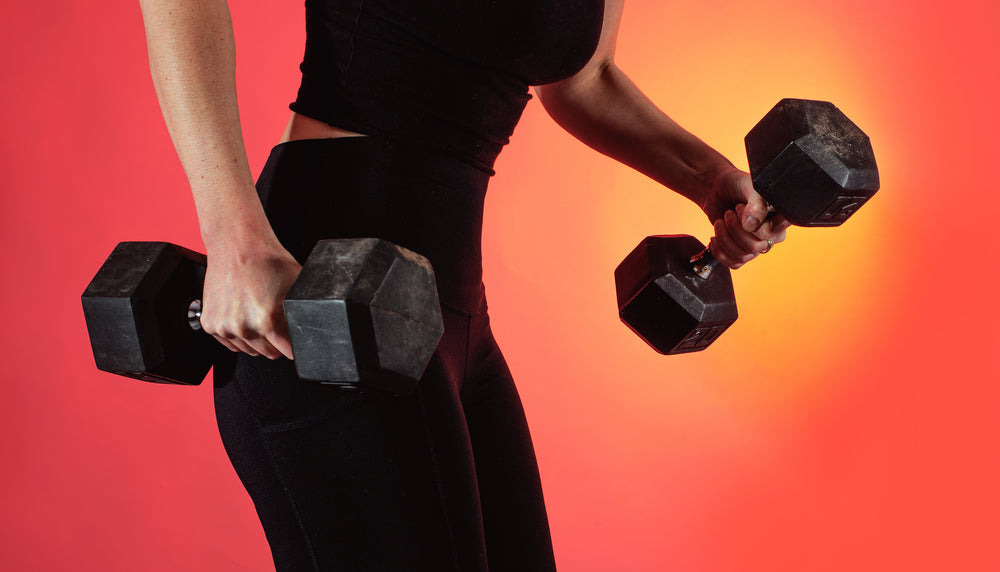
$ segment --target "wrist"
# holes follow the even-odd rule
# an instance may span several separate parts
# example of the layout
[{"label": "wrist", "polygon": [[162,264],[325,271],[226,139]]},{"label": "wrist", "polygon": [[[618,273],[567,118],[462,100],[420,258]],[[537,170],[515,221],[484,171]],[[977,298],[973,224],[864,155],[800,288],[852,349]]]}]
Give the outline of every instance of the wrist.
[{"label": "wrist", "polygon": [[249,258],[272,254],[275,250],[283,248],[271,228],[254,230],[247,228],[235,228],[232,232],[215,234],[207,238],[202,238],[208,256],[224,257]]},{"label": "wrist", "polygon": [[705,177],[706,185],[706,190],[699,205],[711,223],[723,218],[726,211],[734,208],[739,204],[748,202],[746,190],[748,187],[752,192],[752,187],[749,181],[749,174],[734,166],[728,165]]},{"label": "wrist", "polygon": [[242,209],[227,209],[226,216],[216,217],[200,217],[200,225],[202,240],[208,252],[240,252],[257,251],[274,247],[279,244],[276,236],[261,208],[258,206],[256,210],[252,208]]},{"label": "wrist", "polygon": [[[696,176],[699,183],[697,194],[691,199],[705,212],[711,219],[718,202],[720,193],[726,188],[727,178],[738,176],[741,171],[730,162],[726,161]],[[714,213],[720,215],[722,213]]]},{"label": "wrist", "polygon": [[229,183],[225,181],[205,181],[205,184],[191,184],[201,236],[206,248],[211,249],[249,240],[259,240],[274,235],[252,181],[244,183]]}]

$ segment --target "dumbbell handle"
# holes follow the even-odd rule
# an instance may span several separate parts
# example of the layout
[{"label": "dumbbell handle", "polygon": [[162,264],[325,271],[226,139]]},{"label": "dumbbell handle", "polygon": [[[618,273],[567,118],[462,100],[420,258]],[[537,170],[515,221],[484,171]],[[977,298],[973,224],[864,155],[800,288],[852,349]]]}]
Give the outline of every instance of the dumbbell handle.
[{"label": "dumbbell handle", "polygon": [[202,326],[200,320],[202,313],[202,301],[199,299],[195,299],[189,304],[187,317],[188,319],[188,323],[192,330],[198,331],[202,330]]},{"label": "dumbbell handle", "polygon": [[708,279],[714,269],[720,264],[711,251],[707,246],[704,250],[690,259],[691,266],[694,273],[703,279]]},{"label": "dumbbell handle", "polygon": [[[702,252],[692,257],[690,261],[692,266],[692,270],[702,279],[708,279],[714,269],[720,264],[716,259],[710,249],[710,247],[706,247]],[[767,206],[767,213],[766,218],[772,217],[776,212],[775,208],[768,203]]]}]

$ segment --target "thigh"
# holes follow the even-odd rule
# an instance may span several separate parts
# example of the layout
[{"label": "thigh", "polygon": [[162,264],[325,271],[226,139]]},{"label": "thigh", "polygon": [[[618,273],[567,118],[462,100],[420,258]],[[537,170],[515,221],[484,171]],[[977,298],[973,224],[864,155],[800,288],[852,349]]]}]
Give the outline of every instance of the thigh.
[{"label": "thigh", "polygon": [[454,359],[454,342],[467,339],[467,323],[446,314],[446,335],[413,396],[398,396],[376,391],[349,391],[298,380],[291,362],[239,356],[230,368],[218,368],[216,398],[220,430],[232,462],[256,506],[278,570],[485,570],[485,552],[475,470],[455,375],[464,369],[464,350]]},{"label": "thigh", "polygon": [[470,360],[471,372],[461,393],[474,453],[480,493],[490,572],[527,572],[555,570],[550,533],[537,464],[527,423],[519,396],[508,368],[489,330],[487,317],[483,314],[473,327]]}]

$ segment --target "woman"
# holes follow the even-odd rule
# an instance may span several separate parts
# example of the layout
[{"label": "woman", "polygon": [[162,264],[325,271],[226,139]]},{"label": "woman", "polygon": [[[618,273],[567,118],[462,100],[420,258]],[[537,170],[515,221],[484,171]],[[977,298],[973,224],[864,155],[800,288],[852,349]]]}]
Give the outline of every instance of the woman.
[{"label": "woman", "polygon": [[[278,570],[552,570],[554,561],[536,464],[519,399],[502,357],[490,333],[481,276],[480,240],[483,199],[494,161],[521,114],[531,85],[552,117],[586,144],[631,166],[696,202],[715,224],[714,252],[719,261],[735,269],[785,238],[786,220],[771,216],[743,172],[659,111],[613,63],[622,0],[549,0],[398,2],[371,0],[307,0],[307,46],[301,85],[283,141],[274,149],[255,187],[247,164],[236,101],[232,26],[225,0],[142,0],[152,74],[164,116],[192,189],[209,262],[205,285],[202,326],[234,353],[231,361],[216,365],[216,407],[222,437],[234,466],[256,505]],[[436,270],[446,329],[444,336],[414,396],[349,391],[298,381],[281,302],[314,243],[323,237],[380,236],[427,256]]]}]

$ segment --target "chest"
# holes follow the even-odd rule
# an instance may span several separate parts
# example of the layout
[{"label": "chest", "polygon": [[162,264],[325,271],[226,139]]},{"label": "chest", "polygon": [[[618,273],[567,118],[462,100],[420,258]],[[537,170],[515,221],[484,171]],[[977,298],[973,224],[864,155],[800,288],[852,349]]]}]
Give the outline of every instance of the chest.
[{"label": "chest", "polygon": [[567,77],[580,69],[592,56],[601,32],[604,0],[427,0],[419,1],[387,0],[353,0],[370,20],[370,33],[376,33],[379,26],[412,36],[455,57],[514,73],[530,84],[546,83]]}]

